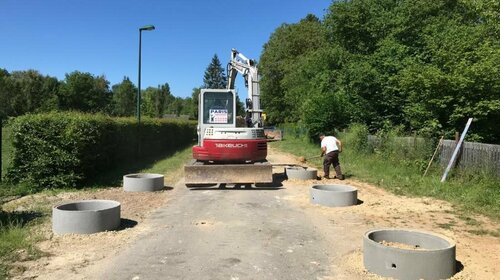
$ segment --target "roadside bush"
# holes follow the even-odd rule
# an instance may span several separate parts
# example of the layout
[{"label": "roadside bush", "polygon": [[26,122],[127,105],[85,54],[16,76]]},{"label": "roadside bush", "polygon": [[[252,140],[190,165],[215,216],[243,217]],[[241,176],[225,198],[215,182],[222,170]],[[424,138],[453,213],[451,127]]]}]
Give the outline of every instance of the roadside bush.
[{"label": "roadside bush", "polygon": [[349,128],[347,133],[343,133],[341,136],[344,146],[348,144],[348,148],[361,153],[367,153],[372,151],[371,146],[368,140],[369,136],[369,131],[367,126],[363,124],[352,124]]},{"label": "roadside bush", "polygon": [[290,137],[297,138],[307,138],[308,134],[308,130],[304,125],[292,123],[285,123],[278,126],[278,128],[282,130],[283,136],[285,138],[292,138]]},{"label": "roadside bush", "polygon": [[191,122],[176,122],[161,120],[144,119],[139,127],[134,118],[113,118],[98,114],[93,115],[72,112],[68,113],[53,113],[33,115],[27,115],[16,118],[12,123],[13,150],[11,165],[7,174],[7,179],[15,183],[29,184],[35,189],[45,189],[67,187],[74,187],[115,166],[126,164],[144,157],[164,154],[191,143],[196,133],[195,124]]},{"label": "roadside bush", "polygon": [[434,140],[432,139],[420,137],[416,134],[409,136],[405,135],[401,126],[394,127],[390,126],[385,126],[382,130],[378,131],[375,138],[372,138],[375,153],[383,157],[399,164],[416,167],[420,171],[424,170],[432,154],[434,146]]}]

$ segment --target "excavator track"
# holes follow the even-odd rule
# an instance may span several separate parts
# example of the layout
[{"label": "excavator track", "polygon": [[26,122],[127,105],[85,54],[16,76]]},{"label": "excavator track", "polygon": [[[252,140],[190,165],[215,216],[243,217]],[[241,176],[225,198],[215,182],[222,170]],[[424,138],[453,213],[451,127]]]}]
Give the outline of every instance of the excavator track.
[{"label": "excavator track", "polygon": [[272,165],[267,161],[249,163],[233,164],[222,164],[197,161],[193,160],[192,162],[184,166],[185,178],[185,185],[212,184],[218,184],[222,183],[231,184],[244,184],[267,183],[272,183],[273,179],[272,174]]}]

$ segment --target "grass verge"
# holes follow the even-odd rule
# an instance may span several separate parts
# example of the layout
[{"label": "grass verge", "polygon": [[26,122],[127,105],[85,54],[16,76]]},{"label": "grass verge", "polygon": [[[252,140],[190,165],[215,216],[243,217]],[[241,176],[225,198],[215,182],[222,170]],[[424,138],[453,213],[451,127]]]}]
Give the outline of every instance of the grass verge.
[{"label": "grass verge", "polygon": [[143,169],[139,172],[150,173],[155,173],[164,174],[166,182],[172,184],[178,181],[180,175],[182,177],[183,171],[182,166],[192,158],[192,145],[178,151],[171,155],[163,159],[159,160],[153,165],[149,167]]},{"label": "grass verge", "polygon": [[[444,184],[440,182],[442,169],[436,166],[426,177],[422,177],[423,172],[417,166],[389,159],[382,154],[366,153],[360,153],[349,149],[349,143],[343,143],[345,148],[340,157],[341,166],[346,176],[380,186],[398,195],[433,197],[451,202],[460,211],[482,214],[498,221],[500,220],[500,183],[498,178],[488,172],[471,172],[453,173]],[[271,146],[294,155],[308,157],[320,154],[319,144],[311,143],[306,137],[301,138],[288,138],[282,141],[271,143]],[[308,162],[321,170],[323,165],[321,159],[316,159]]]},{"label": "grass verge", "polygon": [[[9,273],[12,269],[16,269],[15,262],[18,261],[36,259],[44,254],[37,250],[35,244],[43,238],[37,231],[37,225],[47,222],[50,217],[50,210],[53,205],[42,205],[40,200],[40,203],[34,203],[31,209],[24,209],[21,211],[6,211],[0,210],[0,279],[8,278]],[[139,172],[158,173],[165,175],[167,183],[175,183],[182,174],[182,167],[188,160],[192,158],[191,150],[191,146],[152,161],[151,158],[134,164],[135,165],[126,168],[127,171],[135,173]],[[41,194],[54,195],[62,192],[87,191],[97,191],[102,188],[119,185],[119,180],[125,173],[117,174],[125,169],[119,170],[110,170],[110,174],[103,175],[103,180],[98,184],[94,184],[83,186],[79,189],[55,189],[42,191]],[[14,198],[19,197],[21,193],[29,193],[28,188],[21,186],[13,186],[5,184],[0,187],[0,205],[11,199],[13,194],[17,194]],[[26,191],[21,192],[22,188]],[[107,186],[104,182],[108,182]]]}]

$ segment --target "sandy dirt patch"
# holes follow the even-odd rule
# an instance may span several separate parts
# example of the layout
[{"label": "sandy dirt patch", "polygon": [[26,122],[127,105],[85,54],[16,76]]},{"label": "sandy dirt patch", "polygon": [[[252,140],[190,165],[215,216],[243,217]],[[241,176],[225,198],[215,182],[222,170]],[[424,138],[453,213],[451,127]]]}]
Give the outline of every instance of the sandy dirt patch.
[{"label": "sandy dirt patch", "polygon": [[[296,204],[311,215],[311,220],[317,224],[319,230],[323,231],[325,236],[331,239],[332,244],[337,244],[339,237],[334,235],[341,232],[345,235],[339,238],[358,237],[349,239],[358,244],[355,249],[343,253],[341,258],[332,260],[332,265],[336,270],[340,269],[347,280],[354,276],[360,279],[379,279],[382,278],[365,270],[363,265],[362,242],[362,236],[369,230],[376,228],[402,228],[422,230],[441,234],[455,241],[457,248],[457,260],[461,270],[451,279],[500,279],[500,254],[500,238],[488,235],[478,235],[470,232],[485,231],[500,232],[500,225],[488,218],[480,215],[459,213],[450,203],[432,198],[419,198],[394,195],[381,188],[349,178],[343,181],[331,179],[310,180],[306,181],[292,180],[283,181],[283,186],[291,192],[287,199]],[[344,184],[356,187],[358,191],[358,198],[362,202],[356,206],[346,207],[328,207],[310,204],[309,188],[317,184]],[[273,162],[290,163],[307,166],[300,162],[300,158],[277,152],[271,149],[269,160]],[[273,172],[283,172],[283,167],[277,167]],[[323,175],[322,170],[318,170],[318,175]]]},{"label": "sandy dirt patch", "polygon": [[[463,267],[452,279],[500,279],[499,262],[500,238],[487,235],[477,235],[470,232],[485,230],[496,232],[500,230],[499,224],[483,216],[468,214],[466,219],[449,203],[431,198],[415,198],[394,195],[378,187],[349,178],[344,181],[326,179],[302,181],[298,180],[285,180],[281,182],[286,193],[285,200],[302,210],[310,216],[311,221],[328,242],[335,246],[335,251],[331,257],[331,270],[340,274],[334,279],[382,279],[364,269],[362,259],[362,237],[366,231],[376,228],[392,227],[417,229],[443,234],[457,243],[457,259]],[[117,254],[135,240],[139,234],[151,230],[144,222],[152,211],[167,203],[177,195],[177,190],[168,190],[152,193],[125,193],[118,187],[98,191],[63,193],[54,196],[44,195],[27,196],[5,204],[3,209],[23,211],[45,207],[64,202],[83,199],[111,199],[121,202],[123,224],[121,230],[88,235],[68,235],[60,236],[52,234],[50,219],[38,229],[45,239],[36,246],[47,255],[35,261],[20,261],[15,264],[14,279],[88,279],[92,271]],[[316,184],[346,184],[358,188],[358,198],[363,202],[355,206],[330,208],[311,204],[309,200],[309,188]],[[270,148],[268,158],[272,163],[305,165],[296,157],[282,153]],[[202,229],[211,229],[215,221],[201,220],[194,223]],[[273,173],[283,174],[284,166],[274,167]]]},{"label": "sandy dirt patch", "polygon": [[81,270],[115,254],[130,243],[140,233],[147,230],[146,226],[142,223],[149,213],[167,202],[170,191],[168,189],[152,193],[142,193],[124,192],[120,186],[96,191],[88,191],[63,193],[53,196],[42,194],[27,196],[3,205],[4,210],[11,211],[49,211],[52,206],[73,201],[91,199],[101,199],[114,200],[121,203],[121,216],[122,222],[119,230],[86,235],[71,234],[57,235],[52,233],[50,218],[38,228],[36,234],[40,235],[43,241],[37,244],[37,248],[46,256],[34,261],[19,261],[15,263],[12,271],[13,279],[82,279],[86,278]]}]

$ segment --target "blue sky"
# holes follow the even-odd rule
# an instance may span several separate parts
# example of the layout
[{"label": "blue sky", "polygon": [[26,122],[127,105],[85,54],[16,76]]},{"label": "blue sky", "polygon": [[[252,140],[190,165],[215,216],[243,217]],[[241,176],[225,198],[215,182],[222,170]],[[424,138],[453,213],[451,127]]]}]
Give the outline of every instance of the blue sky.
[{"label": "blue sky", "polygon": [[[193,88],[202,85],[204,72],[214,54],[218,55],[224,68],[229,59],[231,48],[235,48],[248,57],[258,60],[263,46],[275,29],[283,23],[296,23],[310,12],[322,19],[332,0],[248,0],[244,1],[212,0],[193,0],[189,1],[173,0],[154,1],[124,0],[0,0],[0,67],[11,71],[34,69],[45,75],[53,76],[63,81],[65,74],[76,70],[105,76],[111,85],[121,82],[125,75],[137,86],[139,27],[150,24],[155,25],[156,30],[142,32],[142,72],[141,87],[155,86],[168,82],[173,95],[183,97],[190,96]],[[241,95],[247,93],[239,76],[237,86]]]}]

